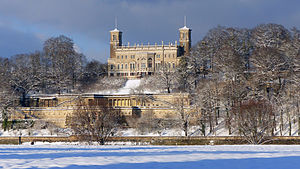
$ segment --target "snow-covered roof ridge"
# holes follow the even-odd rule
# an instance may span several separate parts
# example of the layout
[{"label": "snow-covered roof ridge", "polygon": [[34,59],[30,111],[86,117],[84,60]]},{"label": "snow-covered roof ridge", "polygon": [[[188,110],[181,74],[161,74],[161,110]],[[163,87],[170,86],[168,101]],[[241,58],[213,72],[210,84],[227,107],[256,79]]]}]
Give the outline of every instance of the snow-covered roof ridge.
[{"label": "snow-covered roof ridge", "polygon": [[116,27],[115,29],[110,31],[111,32],[120,32],[120,29],[119,31]]},{"label": "snow-covered roof ridge", "polygon": [[185,26],[179,29],[180,30],[191,30],[191,29]]}]

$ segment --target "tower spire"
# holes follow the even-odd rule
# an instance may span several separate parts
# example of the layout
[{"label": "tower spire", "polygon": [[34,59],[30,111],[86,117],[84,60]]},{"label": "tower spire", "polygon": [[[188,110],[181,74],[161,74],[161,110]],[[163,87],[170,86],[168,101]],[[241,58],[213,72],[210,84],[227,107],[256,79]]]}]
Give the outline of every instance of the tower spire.
[{"label": "tower spire", "polygon": [[184,16],[184,27],[186,27],[186,16]]},{"label": "tower spire", "polygon": [[117,23],[117,17],[115,15],[115,28],[116,30],[118,26]]}]

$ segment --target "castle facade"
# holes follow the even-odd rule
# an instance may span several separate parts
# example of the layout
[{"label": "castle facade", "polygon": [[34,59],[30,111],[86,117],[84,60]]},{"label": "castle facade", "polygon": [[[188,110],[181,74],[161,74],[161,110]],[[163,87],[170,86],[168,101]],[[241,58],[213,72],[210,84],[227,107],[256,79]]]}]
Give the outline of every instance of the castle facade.
[{"label": "castle facade", "polygon": [[12,115],[11,120],[20,120],[25,119],[42,120],[53,123],[57,126],[64,128],[69,127],[71,122],[70,119],[82,104],[87,105],[100,105],[106,107],[111,107],[120,111],[123,116],[139,118],[145,114],[149,113],[156,118],[179,118],[180,113],[176,110],[178,106],[183,106],[187,112],[190,108],[190,96],[186,93],[174,93],[170,94],[134,94],[130,95],[126,94],[114,95],[85,94],[65,94],[39,95],[31,96],[26,98],[27,105],[24,107],[19,107]]},{"label": "castle facade", "polygon": [[176,66],[179,64],[180,57],[189,53],[191,45],[191,29],[185,26],[179,29],[179,44],[176,40],[174,44],[170,43],[164,45],[163,41],[159,44],[155,43],[154,45],[146,44],[135,44],[130,47],[130,44],[124,45],[122,43],[122,32],[116,28],[110,32],[110,57],[108,60],[108,76],[116,76],[129,78],[133,78],[142,77],[147,75],[151,75],[163,68],[167,69],[169,71],[175,71]]}]

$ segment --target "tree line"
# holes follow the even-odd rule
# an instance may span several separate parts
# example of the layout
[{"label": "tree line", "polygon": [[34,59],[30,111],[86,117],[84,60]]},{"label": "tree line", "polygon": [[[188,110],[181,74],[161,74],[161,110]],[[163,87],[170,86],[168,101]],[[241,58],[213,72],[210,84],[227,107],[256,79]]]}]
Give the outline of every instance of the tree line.
[{"label": "tree line", "polygon": [[[266,136],[285,135],[284,131],[288,130],[288,135],[293,135],[292,124],[298,124],[298,135],[300,135],[300,108],[299,104],[300,74],[300,32],[297,28],[287,29],[283,25],[273,24],[261,24],[251,29],[226,27],[219,26],[210,30],[191,50],[189,54],[181,58],[175,72],[163,67],[158,73],[143,80],[141,91],[148,88],[169,93],[174,92],[190,93],[192,113],[199,115],[197,119],[198,130],[205,136],[209,133],[215,135],[219,124],[224,122],[229,135],[244,135],[250,143],[260,143],[264,141]],[[10,58],[0,58],[0,78],[5,80],[0,81],[0,105],[3,117],[16,98],[21,98],[21,104],[25,105],[25,96],[31,93],[50,93],[85,92],[94,88],[109,88],[115,85],[116,88],[122,86],[123,81],[118,80],[112,83],[111,78],[105,77],[107,73],[107,66],[96,61],[87,61],[85,55],[75,52],[73,41],[65,36],[58,36],[45,41],[43,50],[34,53],[17,55]],[[181,108],[180,101],[172,107],[178,107],[179,120],[186,136],[190,134],[188,129],[191,123],[191,118],[196,116],[187,114]]]},{"label": "tree line", "polygon": [[8,58],[0,58],[0,106],[1,110],[0,115],[1,119],[7,120],[9,109],[15,106],[28,106],[26,99],[27,96],[33,94],[50,94],[77,93],[101,90],[110,84],[110,88],[117,88],[122,86],[123,81],[106,78],[107,70],[107,65],[95,60],[89,61],[85,58],[87,57],[81,53],[75,52],[73,40],[65,36],[61,35],[61,36],[50,38],[44,42],[43,50],[32,53],[19,54]]},{"label": "tree line", "polygon": [[212,134],[216,134],[216,127],[223,119],[229,135],[236,134],[247,136],[249,142],[254,143],[261,143],[265,136],[282,135],[286,135],[283,130],[288,129],[288,135],[292,135],[292,124],[298,124],[298,135],[300,135],[300,113],[299,109],[300,69],[300,32],[297,28],[287,29],[284,26],[276,24],[261,24],[251,29],[226,27],[219,26],[210,30],[201,41],[198,42],[191,50],[190,54],[182,57],[176,71],[173,73],[167,69],[162,70],[157,74],[144,81],[146,87],[157,89],[163,87],[164,91],[169,92],[188,92],[191,96],[191,104],[194,109],[194,113],[202,114],[198,120],[202,135]]}]

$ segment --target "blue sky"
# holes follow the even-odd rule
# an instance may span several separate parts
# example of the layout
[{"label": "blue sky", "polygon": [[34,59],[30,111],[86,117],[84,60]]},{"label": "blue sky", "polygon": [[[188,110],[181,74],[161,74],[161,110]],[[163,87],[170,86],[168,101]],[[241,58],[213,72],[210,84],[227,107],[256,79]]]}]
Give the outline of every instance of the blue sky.
[{"label": "blue sky", "polygon": [[187,18],[187,26],[192,28],[192,40],[193,44],[200,40],[206,34],[208,30],[219,25],[231,27],[245,27],[252,28],[259,24],[266,23],[275,23],[284,25],[287,28],[295,27],[300,28],[300,0],[185,0],[89,0],[0,0],[0,56],[7,57],[21,53],[29,53],[42,49],[43,43],[48,38],[62,34],[72,38],[81,51],[90,59],[96,59],[105,63],[109,55],[109,31],[114,29],[114,18],[118,17],[118,27],[123,33],[123,43],[158,43],[162,41],[167,42],[173,42],[178,39],[178,29],[183,26],[183,19],[186,14]]}]

